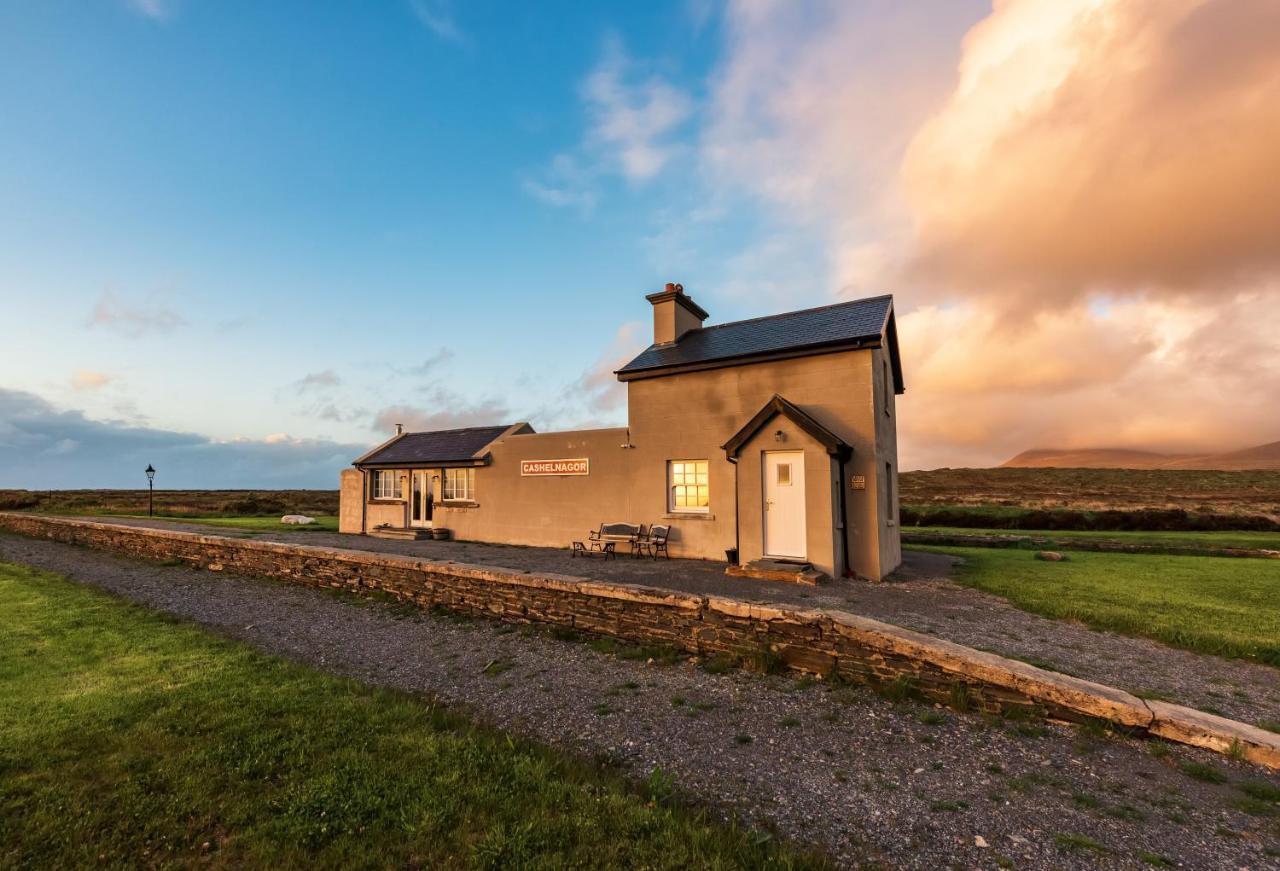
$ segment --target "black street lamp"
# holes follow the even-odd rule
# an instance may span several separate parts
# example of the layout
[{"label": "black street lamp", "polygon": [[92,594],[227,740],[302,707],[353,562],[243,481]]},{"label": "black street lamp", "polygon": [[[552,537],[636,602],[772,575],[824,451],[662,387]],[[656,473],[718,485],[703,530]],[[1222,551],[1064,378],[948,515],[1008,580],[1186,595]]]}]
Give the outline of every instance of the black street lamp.
[{"label": "black street lamp", "polygon": [[149,507],[148,512],[149,516],[153,516],[154,496],[154,490],[153,483],[156,470],[149,464],[145,471],[149,485]]}]

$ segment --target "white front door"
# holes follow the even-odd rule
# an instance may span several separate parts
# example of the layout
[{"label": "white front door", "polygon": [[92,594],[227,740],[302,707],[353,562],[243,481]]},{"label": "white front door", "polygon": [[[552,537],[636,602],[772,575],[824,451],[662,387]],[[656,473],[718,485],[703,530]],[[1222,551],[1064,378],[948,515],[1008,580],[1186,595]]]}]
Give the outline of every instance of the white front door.
[{"label": "white front door", "polygon": [[413,471],[411,477],[410,518],[410,525],[417,527],[430,527],[432,524],[430,519],[427,505],[430,491],[430,473],[426,471]]},{"label": "white front door", "polygon": [[803,452],[768,452],[764,454],[762,491],[764,496],[763,529],[763,551],[765,556],[803,559],[807,557],[806,535],[804,457]]}]

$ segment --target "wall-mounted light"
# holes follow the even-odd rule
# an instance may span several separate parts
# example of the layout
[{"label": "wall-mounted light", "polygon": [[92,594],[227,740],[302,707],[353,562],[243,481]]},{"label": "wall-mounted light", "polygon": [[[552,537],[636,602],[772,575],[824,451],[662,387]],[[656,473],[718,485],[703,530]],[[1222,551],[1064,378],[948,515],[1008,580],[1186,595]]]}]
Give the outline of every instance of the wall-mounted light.
[{"label": "wall-mounted light", "polygon": [[774,435],[775,441],[780,443],[785,441],[785,433],[781,430],[777,430]]}]

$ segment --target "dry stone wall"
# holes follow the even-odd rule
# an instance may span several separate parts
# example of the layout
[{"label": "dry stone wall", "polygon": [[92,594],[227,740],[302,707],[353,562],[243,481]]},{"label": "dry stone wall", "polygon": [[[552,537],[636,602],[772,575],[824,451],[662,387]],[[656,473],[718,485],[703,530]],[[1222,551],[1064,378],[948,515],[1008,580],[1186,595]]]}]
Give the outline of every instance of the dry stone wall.
[{"label": "dry stone wall", "polygon": [[666,645],[701,655],[728,654],[755,663],[776,663],[788,668],[860,683],[876,685],[949,703],[962,699],[968,705],[997,714],[1019,709],[1073,722],[1098,718],[1182,742],[1239,755],[1272,768],[1280,768],[1280,735],[1175,705],[1145,702],[1123,691],[1042,669],[846,612],[795,609],[643,586],[600,582],[572,576],[513,572],[505,569],[354,550],[277,543],[17,513],[0,513],[0,529],[151,560],[177,560],[196,567],[362,593],[381,592],[420,606],[517,623],[539,623],[651,645]]}]

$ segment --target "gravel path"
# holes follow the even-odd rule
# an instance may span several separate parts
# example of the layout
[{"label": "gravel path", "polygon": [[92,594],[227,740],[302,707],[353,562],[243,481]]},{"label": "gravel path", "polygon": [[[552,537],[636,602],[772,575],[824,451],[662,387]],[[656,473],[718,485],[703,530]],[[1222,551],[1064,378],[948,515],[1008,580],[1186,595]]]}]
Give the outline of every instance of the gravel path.
[{"label": "gravel path", "polygon": [[[865,691],[741,673],[709,674],[688,661],[668,666],[624,660],[544,633],[480,621],[460,621],[304,587],[119,558],[78,547],[0,534],[0,559],[42,567],[191,620],[271,652],[365,681],[426,693],[489,722],[581,753],[608,757],[640,778],[659,765],[687,795],[826,850],[844,867],[871,861],[902,868],[995,867],[1007,858],[1018,868],[1144,867],[1156,855],[1190,868],[1280,868],[1280,819],[1241,812],[1238,784],[1247,780],[1280,789],[1280,777],[1209,754],[1175,746],[1158,758],[1148,743],[1098,737],[1068,727],[995,721],[912,703],[891,703]],[[1203,783],[1178,769],[1191,761],[1207,764],[1229,777],[1227,784]]]},{"label": "gravel path", "polygon": [[[888,582],[876,584],[846,580],[814,587],[727,577],[721,563],[693,560],[573,559],[563,550],[467,542],[399,541],[309,531],[249,535],[257,539],[408,554],[504,567],[582,575],[598,579],[663,586],[693,592],[816,607],[839,608],[1133,692],[1169,700],[1251,723],[1280,723],[1280,668],[1174,649],[1154,641],[1097,631],[1078,623],[1043,618],[1016,608],[1003,599],[959,585],[947,579],[954,558],[907,550],[904,565]],[[128,521],[117,518],[97,518],[116,522],[228,534],[227,529],[151,521]]]}]

